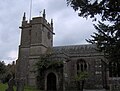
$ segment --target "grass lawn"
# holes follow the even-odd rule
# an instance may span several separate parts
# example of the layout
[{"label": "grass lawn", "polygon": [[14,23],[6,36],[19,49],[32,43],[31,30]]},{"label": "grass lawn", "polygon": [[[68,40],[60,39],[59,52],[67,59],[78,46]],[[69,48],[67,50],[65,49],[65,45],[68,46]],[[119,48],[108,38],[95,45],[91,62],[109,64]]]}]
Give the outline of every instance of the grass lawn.
[{"label": "grass lawn", "polygon": [[[30,87],[26,86],[25,87],[24,91],[41,91],[39,90],[38,90],[34,87]],[[7,84],[4,84],[0,83],[0,91],[4,91],[8,88]],[[14,91],[16,91],[16,87],[14,87]]]},{"label": "grass lawn", "polygon": [[8,86],[6,85],[8,84],[4,84],[0,83],[0,91],[5,91]]}]

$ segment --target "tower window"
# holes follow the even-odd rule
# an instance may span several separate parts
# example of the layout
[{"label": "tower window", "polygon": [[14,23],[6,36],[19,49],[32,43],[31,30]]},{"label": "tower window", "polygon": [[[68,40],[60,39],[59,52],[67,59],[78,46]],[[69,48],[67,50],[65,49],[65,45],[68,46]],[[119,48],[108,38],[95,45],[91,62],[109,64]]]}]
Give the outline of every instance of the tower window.
[{"label": "tower window", "polygon": [[48,35],[48,39],[50,39],[50,32],[48,32],[47,37]]},{"label": "tower window", "polygon": [[31,37],[31,30],[29,30],[29,34]]}]

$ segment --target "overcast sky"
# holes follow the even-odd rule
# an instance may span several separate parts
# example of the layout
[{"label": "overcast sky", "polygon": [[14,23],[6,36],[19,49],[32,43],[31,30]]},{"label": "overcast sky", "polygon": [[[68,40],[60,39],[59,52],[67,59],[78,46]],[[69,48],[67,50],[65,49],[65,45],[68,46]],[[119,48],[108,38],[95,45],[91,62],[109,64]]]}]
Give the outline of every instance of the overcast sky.
[{"label": "overcast sky", "polygon": [[[92,22],[90,19],[86,19],[88,20],[78,17],[77,11],[76,13],[70,6],[68,7],[66,3],[66,0],[33,0],[32,3],[32,10],[31,17],[40,16],[40,12],[44,10],[42,9],[46,9],[46,16],[48,21],[50,21],[52,17],[54,21],[54,30],[55,34],[54,39],[54,46],[69,45],[75,45],[86,44],[85,38],[86,39],[90,38],[90,36],[95,30],[93,26]],[[16,60],[17,59],[19,42],[20,42],[20,32],[19,26],[21,25],[21,21],[23,16],[23,13],[26,12],[27,19],[29,20],[30,16],[30,12],[29,14],[30,8],[30,0],[1,0],[0,5],[0,45],[0,59],[1,61],[5,61],[7,63],[11,63],[11,62]]]}]

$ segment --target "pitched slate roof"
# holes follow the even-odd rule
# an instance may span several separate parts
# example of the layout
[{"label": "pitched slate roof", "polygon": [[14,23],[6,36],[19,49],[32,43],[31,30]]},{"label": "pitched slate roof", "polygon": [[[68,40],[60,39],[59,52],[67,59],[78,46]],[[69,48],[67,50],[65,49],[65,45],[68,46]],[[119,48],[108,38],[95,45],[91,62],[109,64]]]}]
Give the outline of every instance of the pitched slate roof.
[{"label": "pitched slate roof", "polygon": [[74,53],[87,53],[96,52],[95,49],[96,48],[95,45],[89,44],[85,44],[87,45],[76,45],[62,46],[57,46],[53,47],[53,51],[56,53],[65,53],[69,54]]}]

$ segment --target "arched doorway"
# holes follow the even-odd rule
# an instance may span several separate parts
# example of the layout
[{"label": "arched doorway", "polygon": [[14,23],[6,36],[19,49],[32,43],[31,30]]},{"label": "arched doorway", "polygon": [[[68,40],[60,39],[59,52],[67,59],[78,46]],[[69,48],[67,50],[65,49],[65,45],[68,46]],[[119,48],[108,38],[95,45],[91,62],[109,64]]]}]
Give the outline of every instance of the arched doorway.
[{"label": "arched doorway", "polygon": [[55,91],[56,89],[56,75],[53,73],[49,73],[47,77],[47,90],[50,91]]}]

